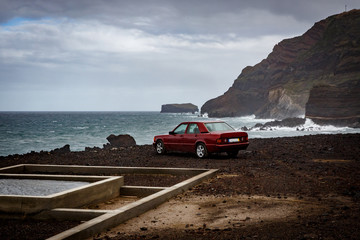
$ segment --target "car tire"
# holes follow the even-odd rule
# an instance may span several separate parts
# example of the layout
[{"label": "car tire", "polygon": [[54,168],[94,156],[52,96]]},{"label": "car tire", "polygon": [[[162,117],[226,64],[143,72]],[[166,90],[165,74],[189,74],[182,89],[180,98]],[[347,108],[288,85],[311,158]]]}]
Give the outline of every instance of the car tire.
[{"label": "car tire", "polygon": [[227,152],[227,153],[230,158],[234,158],[237,157],[238,153],[238,151],[234,151],[230,152]]},{"label": "car tire", "polygon": [[203,158],[207,157],[208,153],[206,146],[204,143],[198,143],[196,146],[196,154],[198,158]]},{"label": "car tire", "polygon": [[157,154],[161,155],[166,153],[166,150],[164,144],[162,140],[158,140],[156,143],[155,148]]}]

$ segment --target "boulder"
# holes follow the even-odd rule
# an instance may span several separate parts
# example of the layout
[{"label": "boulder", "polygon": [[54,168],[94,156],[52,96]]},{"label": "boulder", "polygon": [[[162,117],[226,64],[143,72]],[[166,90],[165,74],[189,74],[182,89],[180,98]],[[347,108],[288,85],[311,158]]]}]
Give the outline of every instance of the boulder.
[{"label": "boulder", "polygon": [[136,146],[136,142],[134,138],[131,136],[127,134],[121,134],[117,136],[113,134],[111,134],[106,138],[109,142],[111,144],[104,145],[104,148],[114,148],[125,147]]},{"label": "boulder", "polygon": [[64,145],[63,147],[54,149],[55,150],[50,151],[50,153],[55,154],[62,154],[69,153],[71,152],[70,147],[70,145],[68,144]]}]

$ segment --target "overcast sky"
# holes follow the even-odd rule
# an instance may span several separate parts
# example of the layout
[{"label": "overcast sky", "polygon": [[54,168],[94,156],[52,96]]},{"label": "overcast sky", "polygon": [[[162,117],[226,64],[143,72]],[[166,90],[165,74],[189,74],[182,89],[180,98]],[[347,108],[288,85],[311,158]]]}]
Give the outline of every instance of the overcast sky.
[{"label": "overcast sky", "polygon": [[208,100],[224,93],[232,84],[244,67],[254,65],[266,57],[272,50],[273,46],[283,39],[301,35],[318,21],[332,15],[351,9],[360,9],[359,0],[227,0],[47,0],[0,0],[0,111],[160,111],[161,105],[168,103],[194,103],[200,107]]}]

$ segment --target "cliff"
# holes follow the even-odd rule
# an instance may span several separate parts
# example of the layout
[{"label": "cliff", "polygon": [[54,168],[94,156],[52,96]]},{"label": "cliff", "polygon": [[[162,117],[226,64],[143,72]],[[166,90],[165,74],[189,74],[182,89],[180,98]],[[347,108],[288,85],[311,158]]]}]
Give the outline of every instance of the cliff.
[{"label": "cliff", "polygon": [[162,105],[161,112],[162,113],[194,113],[199,111],[199,108],[195,105],[190,103],[187,103],[183,104],[168,104]]},{"label": "cliff", "polygon": [[[244,68],[229,90],[222,95],[205,103],[201,109],[202,114],[206,112],[213,117],[242,116],[255,114],[257,118],[270,118],[281,119],[303,115],[313,86],[323,85],[340,86],[344,88],[351,85],[356,86],[360,79],[360,10],[352,10],[352,11],[332,16],[315,24],[314,26],[301,36],[284,40],[275,46],[269,56],[253,67]],[[322,111],[330,111],[329,108],[318,108]],[[314,105],[308,105],[313,107],[312,114],[316,111]],[[337,102],[336,97],[328,100]]]},{"label": "cliff", "polygon": [[326,85],[314,86],[310,93],[309,99],[306,105],[306,110],[305,117],[312,119],[315,123],[322,124],[329,124],[334,125],[359,127],[360,119],[360,80],[356,83],[336,86]]}]

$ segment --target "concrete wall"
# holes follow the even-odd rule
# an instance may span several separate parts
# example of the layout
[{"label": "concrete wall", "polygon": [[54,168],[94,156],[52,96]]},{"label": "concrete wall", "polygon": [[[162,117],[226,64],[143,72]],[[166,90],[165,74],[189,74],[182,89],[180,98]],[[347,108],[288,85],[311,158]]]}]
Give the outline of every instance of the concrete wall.
[{"label": "concrete wall", "polygon": [[70,208],[75,207],[80,207],[84,205],[105,201],[116,197],[120,195],[120,189],[124,184],[124,180],[122,176],[116,177],[82,176],[57,176],[45,175],[4,174],[0,174],[0,178],[29,179],[42,179],[53,180],[76,181],[86,181],[93,182],[87,185],[47,196],[29,196],[7,195],[0,195],[0,212],[15,214],[31,214],[46,210],[64,207]]}]

